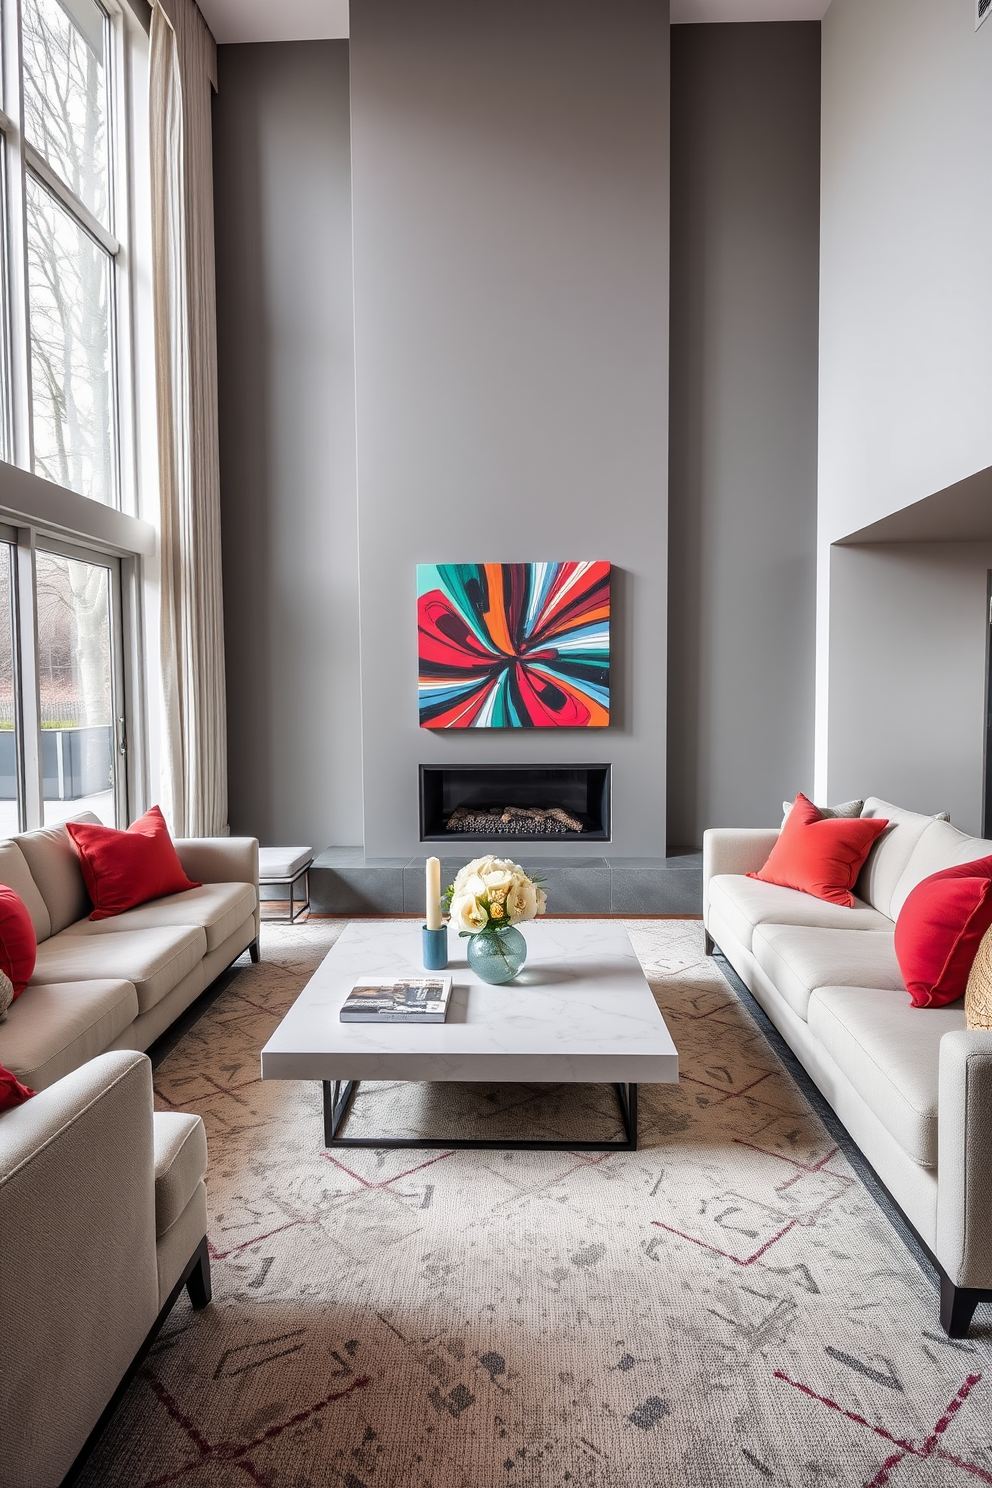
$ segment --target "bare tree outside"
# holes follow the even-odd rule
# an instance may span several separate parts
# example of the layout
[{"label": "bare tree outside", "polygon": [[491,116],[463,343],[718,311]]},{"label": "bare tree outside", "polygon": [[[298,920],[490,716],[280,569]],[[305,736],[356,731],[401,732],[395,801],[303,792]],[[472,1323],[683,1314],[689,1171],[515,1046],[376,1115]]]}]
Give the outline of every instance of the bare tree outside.
[{"label": "bare tree outside", "polygon": [[[37,474],[109,505],[116,500],[116,479],[112,325],[113,258],[38,176],[29,174],[27,184],[27,232],[35,467]],[[106,57],[107,17],[94,0],[23,0],[25,136],[73,194],[107,228],[111,223]]]}]

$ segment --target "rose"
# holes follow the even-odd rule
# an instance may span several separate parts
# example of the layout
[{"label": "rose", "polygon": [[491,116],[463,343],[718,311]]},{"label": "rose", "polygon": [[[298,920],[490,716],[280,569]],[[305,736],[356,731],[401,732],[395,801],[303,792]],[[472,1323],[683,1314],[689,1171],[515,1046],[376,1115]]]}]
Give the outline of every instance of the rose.
[{"label": "rose", "polygon": [[536,916],[544,913],[546,906],[546,896],[544,891],[523,874],[514,883],[507,900],[507,911],[512,922],[532,919]]},{"label": "rose", "polygon": [[478,876],[484,887],[484,891],[491,896],[495,894],[504,896],[508,895],[516,880],[515,875],[504,869],[494,867]]},{"label": "rose", "polygon": [[489,921],[489,917],[485,909],[472,894],[462,894],[452,900],[450,911],[451,925],[461,933],[474,934],[484,930]]}]

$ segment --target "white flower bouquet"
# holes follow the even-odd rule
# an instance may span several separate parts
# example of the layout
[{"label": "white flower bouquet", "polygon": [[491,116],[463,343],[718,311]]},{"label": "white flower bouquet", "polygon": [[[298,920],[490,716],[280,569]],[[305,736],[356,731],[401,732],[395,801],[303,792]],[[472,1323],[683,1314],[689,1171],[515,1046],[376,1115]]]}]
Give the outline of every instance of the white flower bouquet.
[{"label": "white flower bouquet", "polygon": [[474,860],[461,869],[444,896],[444,907],[449,911],[451,924],[464,937],[497,930],[531,919],[545,912],[546,896],[538,881],[531,878],[520,865],[508,860],[488,855]]}]

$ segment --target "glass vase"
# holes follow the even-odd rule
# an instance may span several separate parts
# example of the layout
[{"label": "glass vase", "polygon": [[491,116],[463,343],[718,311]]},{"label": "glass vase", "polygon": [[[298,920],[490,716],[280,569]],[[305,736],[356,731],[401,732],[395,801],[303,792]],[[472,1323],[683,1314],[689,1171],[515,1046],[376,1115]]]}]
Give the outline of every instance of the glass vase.
[{"label": "glass vase", "polygon": [[470,967],[481,980],[487,983],[497,985],[509,982],[517,975],[525,963],[527,952],[527,943],[524,935],[511,924],[497,928],[488,928],[469,937],[467,944],[467,958]]}]

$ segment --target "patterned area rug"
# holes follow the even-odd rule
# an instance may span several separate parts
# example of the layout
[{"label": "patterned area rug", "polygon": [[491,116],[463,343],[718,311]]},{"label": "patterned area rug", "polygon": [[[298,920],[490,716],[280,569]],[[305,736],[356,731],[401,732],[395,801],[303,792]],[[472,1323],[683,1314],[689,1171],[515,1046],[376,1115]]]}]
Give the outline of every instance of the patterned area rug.
[{"label": "patterned area rug", "polygon": [[[201,1112],[207,1125],[214,1305],[197,1315],[182,1298],[82,1478],[87,1488],[195,1488],[252,1483],[270,1488],[735,1488],[740,1485],[942,1488],[992,1481],[992,1317],[985,1307],[969,1340],[950,1343],[938,1327],[935,1292],[713,962],[704,958],[698,922],[634,922],[627,926],[681,1054],[679,1087],[641,1087],[641,1151],[605,1154],[322,1150],[319,1088],[257,1079],[259,1049],[340,931],[333,921],[264,926],[262,964],[237,969],[212,1005],[157,1068],[160,1106]],[[596,1119],[609,1136],[615,1108],[609,1088],[363,1086],[355,1106],[352,1130],[407,1126],[480,1134],[579,1135]]]}]

